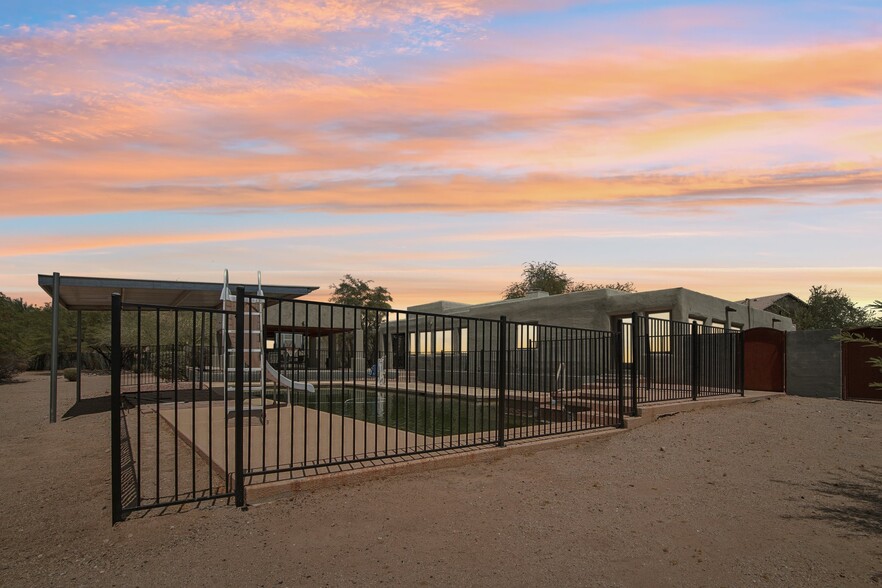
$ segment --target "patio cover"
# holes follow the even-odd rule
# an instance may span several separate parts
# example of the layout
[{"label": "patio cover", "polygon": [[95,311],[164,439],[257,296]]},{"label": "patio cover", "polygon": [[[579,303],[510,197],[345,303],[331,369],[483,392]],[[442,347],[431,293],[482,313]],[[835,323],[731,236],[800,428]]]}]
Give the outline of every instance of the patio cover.
[{"label": "patio cover", "polygon": [[[217,308],[221,306],[221,295],[224,283],[194,282],[70,276],[53,275],[38,274],[38,284],[52,299],[51,367],[50,386],[50,422],[56,422],[58,358],[59,307],[77,311],[77,401],[81,395],[80,371],[81,323],[81,311],[111,311],[112,294],[119,293],[124,303],[147,304],[183,308]],[[294,286],[262,285],[263,295],[280,299],[293,300],[316,290],[315,286]],[[258,291],[258,285],[244,285],[246,294],[253,295]],[[235,292],[239,284],[229,284],[231,292]]]},{"label": "patio cover", "polygon": [[[120,293],[123,303],[139,303],[177,307],[218,308],[221,303],[220,297],[223,287],[222,283],[127,279],[95,277],[59,276],[58,303],[63,307],[70,310],[102,311],[111,309],[111,294]],[[313,286],[296,286],[262,285],[263,292],[266,296],[293,300],[318,289]],[[37,284],[55,301],[54,276],[39,274]],[[253,295],[257,292],[257,285],[245,285],[246,294]],[[230,284],[230,289],[233,293],[240,284]]]}]

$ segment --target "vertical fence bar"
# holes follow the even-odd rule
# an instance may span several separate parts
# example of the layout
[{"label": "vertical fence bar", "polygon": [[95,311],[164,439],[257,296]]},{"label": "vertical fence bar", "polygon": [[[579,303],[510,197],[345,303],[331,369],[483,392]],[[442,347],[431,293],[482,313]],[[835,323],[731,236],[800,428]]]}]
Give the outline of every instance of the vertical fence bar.
[{"label": "vertical fence bar", "polygon": [[236,326],[235,369],[235,498],[236,507],[245,507],[244,485],[243,440],[244,385],[244,303],[245,291],[244,287],[238,286],[236,296],[236,309],[235,322]]},{"label": "vertical fence bar", "polygon": [[160,459],[161,455],[160,449],[161,441],[160,433],[161,427],[160,405],[161,399],[160,382],[161,378],[160,369],[162,358],[160,343],[161,339],[161,331],[160,329],[161,317],[159,308],[157,306],[155,314],[156,318],[155,327],[155,403],[155,481],[156,485],[155,490],[156,501],[160,501],[161,492]]},{"label": "vertical fence bar", "polygon": [[121,295],[114,293],[112,297],[111,346],[111,365],[112,369],[111,386],[111,445],[112,501],[112,523],[122,521],[122,493],[121,470],[121,394],[120,383],[122,367],[121,338]]},{"label": "vertical fence bar", "polygon": [[738,372],[738,385],[740,394],[743,398],[745,394],[745,379],[744,332],[740,331],[737,335],[738,361],[737,374]]},{"label": "vertical fence bar", "polygon": [[692,322],[690,335],[692,352],[692,372],[691,376],[692,384],[692,400],[697,400],[699,392],[700,364],[701,358],[701,351],[698,324]]},{"label": "vertical fence bar", "polygon": [[632,360],[630,373],[631,381],[631,416],[637,417],[638,413],[638,388],[639,368],[638,359],[640,355],[640,341],[639,334],[641,330],[639,327],[640,318],[637,312],[633,312],[631,316],[631,336],[630,340],[631,352],[631,360]]},{"label": "vertical fence bar", "polygon": [[58,345],[59,331],[60,277],[59,272],[53,272],[52,313],[50,371],[51,372],[50,385],[49,420],[51,424],[56,422],[57,407]]},{"label": "vertical fence bar", "polygon": [[[207,463],[209,484],[212,489],[214,488],[212,473],[213,456],[212,435],[213,405],[214,385],[214,325],[213,321],[214,313],[209,312],[208,343],[208,372],[209,376],[208,387],[208,403],[209,425],[209,437],[208,454],[209,458]],[[204,355],[200,363],[200,380],[204,379],[202,375],[206,366]],[[226,461],[223,468],[224,473],[228,472],[229,465]],[[225,423],[223,435],[227,439],[226,425]],[[204,316],[203,314],[203,346],[204,344]],[[226,413],[224,417],[226,420]]]},{"label": "vertical fence bar", "polygon": [[76,402],[81,402],[81,391],[82,361],[81,357],[82,353],[82,311],[78,309],[77,313],[76,330],[76,370],[77,374],[76,383]]},{"label": "vertical fence bar", "polygon": [[136,459],[137,463],[135,496],[136,504],[140,506],[141,500],[142,462],[142,450],[141,397],[142,393],[141,382],[141,372],[143,371],[142,360],[143,351],[141,342],[142,336],[142,308],[138,305],[136,322],[137,328],[136,342],[137,356],[137,368],[138,370],[136,384],[136,419],[137,450]]},{"label": "vertical fence bar", "polygon": [[613,335],[615,374],[618,402],[618,420],[620,429],[625,426],[625,412],[624,408],[625,400],[624,384],[623,380],[624,362],[624,327],[622,319],[616,319],[616,329]]},{"label": "vertical fence bar", "polygon": [[177,501],[179,497],[179,469],[178,464],[179,460],[178,441],[178,436],[180,432],[178,424],[179,392],[178,375],[179,320],[179,312],[177,308],[173,309],[174,322],[174,337],[172,346],[171,375],[173,379],[173,396],[174,434],[173,438],[174,442],[174,497]]},{"label": "vertical fence bar", "polygon": [[[196,333],[197,313],[193,309],[192,314],[191,362],[190,368],[191,372],[190,376],[191,384],[191,430],[193,442],[191,444],[191,488],[194,498],[198,497],[196,486],[196,362]],[[210,448],[211,439],[209,434],[208,444]],[[209,412],[209,424],[211,420],[211,416]]]},{"label": "vertical fence bar", "polygon": [[[660,394],[654,390],[652,383],[653,371],[653,349],[652,351],[653,338],[657,333],[657,327],[661,324],[663,330],[665,325],[655,321],[658,320],[648,317],[643,318],[644,330],[643,343],[642,348],[645,359],[643,379],[644,381],[644,393],[646,397],[646,401],[653,401],[660,398]],[[670,320],[666,324],[670,332]],[[662,349],[664,349],[664,339],[661,342]],[[665,394],[662,390],[661,395]],[[669,336],[667,341],[670,342]]]},{"label": "vertical fence bar", "polygon": [[507,317],[502,315],[498,324],[498,340],[497,345],[498,349],[497,370],[497,445],[502,448],[505,444],[505,413],[507,367],[506,363],[507,355],[507,337],[508,333],[507,322]]}]

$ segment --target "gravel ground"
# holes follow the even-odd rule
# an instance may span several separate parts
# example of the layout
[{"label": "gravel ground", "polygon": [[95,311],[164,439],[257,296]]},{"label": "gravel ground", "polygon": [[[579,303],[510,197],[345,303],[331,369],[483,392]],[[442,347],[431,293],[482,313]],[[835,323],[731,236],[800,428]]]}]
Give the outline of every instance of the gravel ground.
[{"label": "gravel ground", "polygon": [[[26,374],[22,383],[0,387],[0,585],[253,586],[366,585],[443,586],[882,586],[882,404],[788,397],[671,416],[635,430],[603,439],[506,457],[488,464],[476,464],[303,493],[242,511],[224,505],[132,520],[110,527],[108,400],[89,397],[54,425],[47,424],[48,375]],[[73,404],[73,383],[60,382],[60,416]],[[91,376],[84,383],[90,397],[106,392],[107,377]]]}]

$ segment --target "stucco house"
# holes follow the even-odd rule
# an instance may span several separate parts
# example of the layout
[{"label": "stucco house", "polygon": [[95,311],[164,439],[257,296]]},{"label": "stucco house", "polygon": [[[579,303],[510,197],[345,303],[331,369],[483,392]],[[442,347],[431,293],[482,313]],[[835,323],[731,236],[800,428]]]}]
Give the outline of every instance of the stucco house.
[{"label": "stucco house", "polygon": [[739,304],[762,310],[783,316],[793,318],[802,310],[808,306],[806,302],[791,293],[783,293],[741,300]]},{"label": "stucco house", "polygon": [[529,293],[526,297],[472,305],[447,301],[438,301],[411,307],[407,310],[477,318],[497,318],[504,314],[509,320],[601,330],[612,330],[616,319],[630,317],[633,312],[652,317],[739,330],[757,327],[769,327],[785,331],[794,330],[793,321],[786,316],[743,302],[734,302],[684,288],[672,288],[660,290],[632,293],[608,289],[603,289],[562,294],[553,296],[541,291]]}]

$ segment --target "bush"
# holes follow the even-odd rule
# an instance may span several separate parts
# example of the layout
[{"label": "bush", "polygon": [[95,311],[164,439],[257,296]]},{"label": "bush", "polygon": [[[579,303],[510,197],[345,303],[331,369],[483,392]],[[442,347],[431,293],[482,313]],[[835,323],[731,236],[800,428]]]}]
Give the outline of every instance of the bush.
[{"label": "bush", "polygon": [[24,369],[22,363],[14,353],[6,353],[0,353],[0,383],[11,382],[16,375]]},{"label": "bush", "polygon": [[63,370],[63,376],[66,381],[73,382],[77,381],[77,368],[67,368]]}]

